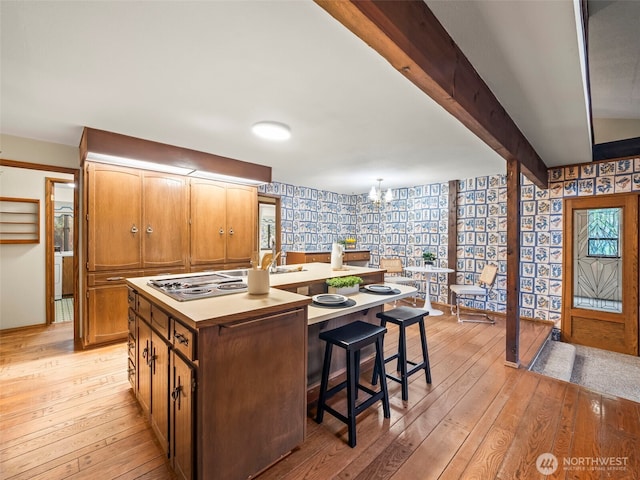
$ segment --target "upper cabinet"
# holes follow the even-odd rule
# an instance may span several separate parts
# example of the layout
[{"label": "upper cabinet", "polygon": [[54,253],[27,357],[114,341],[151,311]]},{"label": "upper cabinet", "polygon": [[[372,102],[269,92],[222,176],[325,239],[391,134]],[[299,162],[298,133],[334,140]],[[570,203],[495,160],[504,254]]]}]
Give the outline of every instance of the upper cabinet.
[{"label": "upper cabinet", "polygon": [[142,180],[142,220],[143,232],[141,236],[142,246],[142,260],[144,268],[184,266],[186,262],[188,243],[188,192],[185,178],[162,173],[145,171]]},{"label": "upper cabinet", "polygon": [[94,271],[141,268],[142,203],[141,172],[137,170],[87,162],[85,166],[85,177],[87,240],[87,270]]},{"label": "upper cabinet", "polygon": [[97,271],[144,268],[185,266],[187,254],[187,190],[185,177],[87,162],[85,168],[87,182],[86,189],[87,195],[88,271]]},{"label": "upper cabinet", "polygon": [[190,225],[191,231],[190,244],[191,265],[197,268],[207,266],[224,265],[231,268],[235,266],[246,266],[250,261],[252,251],[257,250],[257,191],[255,187],[221,183],[202,179],[192,179],[190,185]]}]

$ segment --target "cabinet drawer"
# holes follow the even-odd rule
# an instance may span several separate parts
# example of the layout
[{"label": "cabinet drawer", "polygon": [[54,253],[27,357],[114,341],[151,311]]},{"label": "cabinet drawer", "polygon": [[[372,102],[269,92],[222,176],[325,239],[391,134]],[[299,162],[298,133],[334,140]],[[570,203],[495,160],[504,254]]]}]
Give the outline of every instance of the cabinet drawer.
[{"label": "cabinet drawer", "polygon": [[196,341],[196,334],[177,320],[173,319],[172,343],[175,349],[179,351],[191,360],[197,360]]},{"label": "cabinet drawer", "polygon": [[135,365],[131,359],[132,358],[129,358],[128,363],[128,379],[135,392],[136,389],[136,370]]},{"label": "cabinet drawer", "polygon": [[87,275],[88,286],[90,287],[106,285],[113,285],[124,284],[126,278],[133,278],[143,276],[142,271],[140,270],[131,270],[129,271],[123,271],[104,273],[92,273]]},{"label": "cabinet drawer", "polygon": [[143,297],[139,295],[138,300],[138,305],[137,314],[144,319],[147,323],[151,324],[151,303]]},{"label": "cabinet drawer", "polygon": [[319,253],[317,254],[307,254],[306,257],[306,262],[309,263],[317,262],[324,263],[330,263],[331,261],[331,254],[329,253]]},{"label": "cabinet drawer", "polygon": [[130,288],[128,288],[128,302],[129,306],[133,311],[137,310],[138,306],[137,302],[138,296],[137,292]]},{"label": "cabinet drawer", "polygon": [[368,261],[370,260],[370,256],[369,252],[357,252],[347,253],[345,252],[344,256],[344,260],[347,261]]},{"label": "cabinet drawer", "polygon": [[136,342],[135,337],[131,334],[129,334],[127,345],[128,349],[128,354],[130,361],[131,362],[134,358],[135,360],[136,350],[135,352]]},{"label": "cabinet drawer", "polygon": [[169,339],[169,330],[170,320],[168,315],[154,305],[151,308],[151,323],[154,328],[167,340]]},{"label": "cabinet drawer", "polygon": [[136,316],[134,311],[131,307],[128,310],[128,328],[130,336],[134,338],[136,337]]}]

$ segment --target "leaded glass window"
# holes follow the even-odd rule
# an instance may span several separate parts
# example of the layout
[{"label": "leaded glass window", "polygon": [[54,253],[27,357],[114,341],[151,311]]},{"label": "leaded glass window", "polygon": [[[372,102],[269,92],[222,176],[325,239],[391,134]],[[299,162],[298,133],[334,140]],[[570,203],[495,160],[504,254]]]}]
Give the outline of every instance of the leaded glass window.
[{"label": "leaded glass window", "polygon": [[619,238],[620,234],[619,215],[619,209],[615,208],[607,208],[603,209],[593,209],[588,211],[588,257],[600,257],[615,258],[619,257]]}]

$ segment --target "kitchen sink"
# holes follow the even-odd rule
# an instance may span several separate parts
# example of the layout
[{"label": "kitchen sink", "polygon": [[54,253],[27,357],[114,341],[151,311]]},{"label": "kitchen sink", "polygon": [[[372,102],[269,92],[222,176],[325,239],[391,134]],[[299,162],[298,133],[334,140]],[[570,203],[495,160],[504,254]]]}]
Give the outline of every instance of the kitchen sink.
[{"label": "kitchen sink", "polygon": [[[249,269],[239,269],[235,270],[230,270],[216,271],[216,273],[220,273],[232,277],[247,277],[248,273],[247,273]],[[274,272],[270,270],[270,274],[275,274],[290,273],[295,270],[290,267],[282,266],[284,267],[277,267]],[[296,270],[301,272],[302,270]]]},{"label": "kitchen sink", "polygon": [[233,277],[246,277],[247,275],[248,269],[240,269],[236,270],[227,270],[221,271],[218,273],[223,273],[225,275]]}]

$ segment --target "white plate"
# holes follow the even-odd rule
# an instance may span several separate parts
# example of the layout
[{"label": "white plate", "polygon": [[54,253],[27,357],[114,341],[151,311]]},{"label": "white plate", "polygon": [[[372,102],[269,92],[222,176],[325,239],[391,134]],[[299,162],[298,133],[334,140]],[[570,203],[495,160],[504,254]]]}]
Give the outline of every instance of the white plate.
[{"label": "white plate", "polygon": [[313,301],[319,304],[329,305],[333,305],[340,304],[345,302],[349,299],[343,295],[333,294],[320,294],[312,297]]},{"label": "white plate", "polygon": [[383,293],[387,293],[392,291],[393,289],[392,287],[385,285],[376,284],[373,284],[369,285],[365,285],[365,289],[370,291],[372,292]]}]

